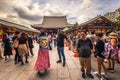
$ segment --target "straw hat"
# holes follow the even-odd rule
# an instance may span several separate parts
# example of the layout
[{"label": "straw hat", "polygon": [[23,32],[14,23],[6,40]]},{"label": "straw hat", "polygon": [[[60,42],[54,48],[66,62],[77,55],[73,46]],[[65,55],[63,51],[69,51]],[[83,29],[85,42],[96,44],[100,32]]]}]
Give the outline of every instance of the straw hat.
[{"label": "straw hat", "polygon": [[115,32],[111,32],[108,37],[111,38],[118,38],[117,34]]}]

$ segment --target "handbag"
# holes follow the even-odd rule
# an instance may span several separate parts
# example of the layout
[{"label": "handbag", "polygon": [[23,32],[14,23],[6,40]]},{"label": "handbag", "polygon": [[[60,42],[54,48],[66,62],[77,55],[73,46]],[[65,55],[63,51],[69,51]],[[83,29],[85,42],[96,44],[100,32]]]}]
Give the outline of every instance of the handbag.
[{"label": "handbag", "polygon": [[13,47],[16,48],[18,47],[18,40],[16,38],[13,43]]}]

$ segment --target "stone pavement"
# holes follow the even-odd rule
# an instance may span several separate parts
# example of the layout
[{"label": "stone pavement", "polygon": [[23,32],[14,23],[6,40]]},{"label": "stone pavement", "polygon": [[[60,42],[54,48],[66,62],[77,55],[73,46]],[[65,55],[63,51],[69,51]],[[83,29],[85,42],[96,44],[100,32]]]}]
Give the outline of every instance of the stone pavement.
[{"label": "stone pavement", "polygon": [[[49,70],[48,69],[49,73],[44,76],[41,77],[37,75],[37,70],[36,72],[33,68],[37,57],[38,48],[38,44],[35,43],[34,45],[35,45],[33,50],[34,50],[35,57],[34,55],[34,57],[30,57],[29,60],[30,63],[26,64],[22,66],[19,64],[15,65],[13,60],[6,62],[2,58],[0,61],[0,80],[92,80],[90,79],[82,79],[81,76],[79,61],[79,59],[74,57],[73,56],[73,52],[68,50],[69,49],[65,48],[66,61],[67,62],[65,67],[62,67],[62,63],[58,64],[56,62],[58,58],[57,52],[56,48],[52,48],[54,49],[49,53],[50,57],[51,66]],[[93,69],[91,70],[96,71],[97,66],[95,61],[92,58],[92,65]],[[113,76],[115,76],[118,78],[116,79],[110,79],[113,80],[119,80],[120,77],[118,76],[119,74],[117,72],[118,72],[120,73],[120,71],[117,71],[116,72],[116,74],[118,74]],[[98,80],[98,79],[94,74],[95,78],[94,80]],[[120,70],[120,67],[116,67],[119,69]],[[92,73],[93,75],[93,72]],[[113,72],[112,74],[113,75]]]}]

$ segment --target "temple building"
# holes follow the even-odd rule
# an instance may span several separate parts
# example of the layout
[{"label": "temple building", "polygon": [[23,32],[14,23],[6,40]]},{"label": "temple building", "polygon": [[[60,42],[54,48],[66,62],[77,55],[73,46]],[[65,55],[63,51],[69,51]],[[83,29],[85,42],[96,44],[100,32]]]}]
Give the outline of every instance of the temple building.
[{"label": "temple building", "polygon": [[62,28],[68,27],[73,25],[68,24],[66,16],[45,16],[44,15],[42,24],[38,24],[30,25],[34,28],[40,30],[44,29],[45,30],[48,32],[55,32],[56,33],[58,29],[59,28],[64,29]]},{"label": "temple building", "polygon": [[103,16],[100,15],[90,20],[79,25],[79,29],[85,29],[89,31],[94,31],[92,30],[97,31],[102,31],[103,32],[109,29],[116,28],[120,28],[120,25],[117,24],[108,19]]}]

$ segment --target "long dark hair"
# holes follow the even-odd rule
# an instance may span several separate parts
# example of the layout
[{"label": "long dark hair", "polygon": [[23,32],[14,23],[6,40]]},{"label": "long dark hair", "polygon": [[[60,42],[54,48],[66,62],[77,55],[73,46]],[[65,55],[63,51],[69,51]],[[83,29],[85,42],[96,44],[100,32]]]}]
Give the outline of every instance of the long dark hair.
[{"label": "long dark hair", "polygon": [[45,32],[41,32],[39,36],[41,37],[42,36],[46,36]]},{"label": "long dark hair", "polygon": [[18,35],[20,32],[21,31],[15,31],[15,35]]},{"label": "long dark hair", "polygon": [[7,38],[7,35],[9,34],[5,33],[3,34],[3,38]]},{"label": "long dark hair", "polygon": [[25,33],[23,33],[25,32],[21,33],[20,39],[26,39],[27,37]]},{"label": "long dark hair", "polygon": [[96,36],[99,36],[100,38],[104,35],[103,34],[102,32],[98,32],[97,31]]}]

